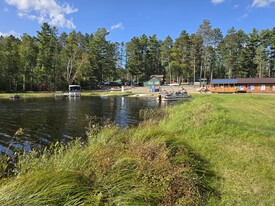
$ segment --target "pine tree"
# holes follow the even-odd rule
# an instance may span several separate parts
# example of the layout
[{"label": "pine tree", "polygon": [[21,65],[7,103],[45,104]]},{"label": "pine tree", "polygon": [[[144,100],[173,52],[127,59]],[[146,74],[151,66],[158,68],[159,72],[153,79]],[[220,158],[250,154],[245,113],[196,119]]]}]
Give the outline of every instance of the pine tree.
[{"label": "pine tree", "polygon": [[171,37],[169,36],[168,35],[162,43],[162,45],[160,49],[161,51],[161,56],[162,66],[166,67],[165,68],[166,77],[167,76],[169,76],[169,81],[171,84],[172,76],[172,71],[170,66],[171,62],[171,52],[173,45],[173,41]]}]

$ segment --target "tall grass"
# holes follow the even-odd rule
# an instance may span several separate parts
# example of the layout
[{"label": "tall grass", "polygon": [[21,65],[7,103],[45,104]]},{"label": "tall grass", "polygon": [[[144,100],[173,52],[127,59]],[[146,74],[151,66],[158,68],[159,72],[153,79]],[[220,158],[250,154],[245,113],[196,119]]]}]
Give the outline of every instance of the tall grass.
[{"label": "tall grass", "polygon": [[91,122],[87,128],[88,140],[85,144],[79,139],[65,146],[57,145],[39,153],[32,151],[26,156],[21,156],[18,165],[18,174],[15,178],[2,179],[0,183],[0,205],[272,205],[275,201],[274,193],[275,189],[275,164],[274,149],[275,144],[274,131],[275,109],[275,96],[237,95],[203,95],[195,97],[192,101],[174,106],[160,111],[143,110],[139,113],[146,120],[138,126],[133,128],[121,129],[107,121],[95,122],[95,118],[90,118]]},{"label": "tall grass", "polygon": [[[165,116],[165,114],[160,115],[161,111],[143,111],[147,121],[138,127],[121,130],[113,124],[109,125],[108,121],[96,122],[90,122],[87,134],[89,138],[85,145],[79,139],[65,146],[58,146],[38,152],[33,150],[25,157],[21,156],[18,165],[18,177],[2,180],[0,191],[0,205],[83,205],[87,204],[96,205],[197,205],[203,202],[208,191],[207,187],[203,185],[203,177],[196,171],[198,167],[197,163],[189,152],[184,142],[168,132],[164,133],[157,123],[157,119]],[[152,117],[157,114],[158,118],[149,118],[151,113]],[[95,117],[91,117],[90,121],[95,121]]]}]

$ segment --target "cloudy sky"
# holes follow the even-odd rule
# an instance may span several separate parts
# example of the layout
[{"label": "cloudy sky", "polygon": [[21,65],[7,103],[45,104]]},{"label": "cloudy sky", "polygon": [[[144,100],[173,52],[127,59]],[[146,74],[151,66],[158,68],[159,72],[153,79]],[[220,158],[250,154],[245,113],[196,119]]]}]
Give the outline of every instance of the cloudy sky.
[{"label": "cloudy sky", "polygon": [[110,34],[108,37],[111,41],[126,42],[135,36],[139,36],[143,34],[150,35],[156,34],[159,39],[164,39],[168,34],[173,38],[178,37],[181,31],[185,30],[189,33],[195,33],[201,23],[205,19],[210,20],[213,28],[220,28],[225,36],[228,29],[232,27],[243,30],[248,33],[254,28],[261,30],[275,28],[275,0],[0,0],[0,35],[12,35],[20,37],[24,32],[35,36],[40,29],[43,22],[48,22],[49,24],[58,28],[59,33],[64,31],[68,33],[74,29],[83,33],[93,33],[99,28],[103,27],[109,30]]}]

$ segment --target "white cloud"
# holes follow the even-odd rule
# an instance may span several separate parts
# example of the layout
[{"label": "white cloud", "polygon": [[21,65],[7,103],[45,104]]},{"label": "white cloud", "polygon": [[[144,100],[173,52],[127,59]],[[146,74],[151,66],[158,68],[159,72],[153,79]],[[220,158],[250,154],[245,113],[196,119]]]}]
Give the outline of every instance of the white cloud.
[{"label": "white cloud", "polygon": [[275,0],[253,0],[252,7],[268,7],[271,3],[275,2]]},{"label": "white cloud", "polygon": [[20,17],[38,21],[40,24],[46,22],[53,26],[61,27],[66,28],[70,28],[74,29],[76,27],[75,26],[72,19],[68,19],[64,16],[74,13],[78,11],[78,9],[71,6],[68,3],[60,4],[57,3],[56,0],[5,0],[7,4],[15,6],[18,10],[18,14]]},{"label": "white cloud", "polygon": [[124,27],[122,23],[117,23],[119,24],[116,24],[110,27],[112,28],[109,30],[113,30],[122,29],[120,30],[124,29]]},{"label": "white cloud", "polygon": [[13,30],[12,31],[6,32],[2,33],[4,32],[0,32],[0,36],[6,37],[12,35],[16,37],[18,37],[22,35],[18,33]]},{"label": "white cloud", "polygon": [[216,5],[216,4],[220,4],[224,2],[224,0],[211,0],[212,3]]},{"label": "white cloud", "polygon": [[249,15],[250,14],[246,13],[237,20],[240,21],[241,21],[248,17]]}]

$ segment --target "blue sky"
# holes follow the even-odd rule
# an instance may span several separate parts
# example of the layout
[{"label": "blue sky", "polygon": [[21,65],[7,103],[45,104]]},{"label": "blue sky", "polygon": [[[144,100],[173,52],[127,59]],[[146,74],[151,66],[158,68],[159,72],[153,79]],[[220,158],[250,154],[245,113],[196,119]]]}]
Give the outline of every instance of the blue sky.
[{"label": "blue sky", "polygon": [[210,20],[212,27],[221,29],[224,35],[233,26],[237,29],[242,29],[247,33],[251,32],[253,28],[260,29],[272,29],[275,25],[275,0],[0,0],[0,35],[7,35],[12,34],[18,37],[24,33],[35,36],[40,29],[43,22],[48,22],[49,24],[58,28],[59,33],[64,31],[68,33],[74,29],[83,33],[93,33],[99,28],[103,27],[111,31],[107,38],[114,42],[130,41],[135,36],[141,36],[142,34],[151,35],[156,34],[158,38],[163,40],[166,36],[170,35],[173,39],[177,38],[182,30],[186,30],[190,34],[195,33],[204,19]]}]

